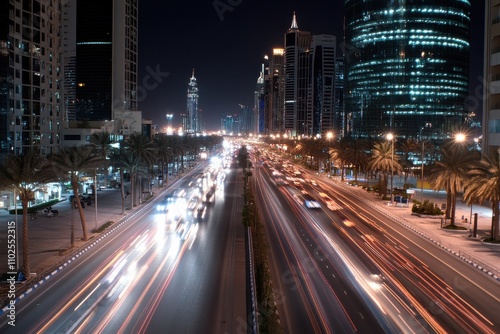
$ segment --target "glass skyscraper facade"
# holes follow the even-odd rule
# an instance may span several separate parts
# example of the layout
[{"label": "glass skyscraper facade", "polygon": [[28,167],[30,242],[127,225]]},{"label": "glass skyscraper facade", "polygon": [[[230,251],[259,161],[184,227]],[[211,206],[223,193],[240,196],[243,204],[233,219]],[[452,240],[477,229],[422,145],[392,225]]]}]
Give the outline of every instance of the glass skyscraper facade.
[{"label": "glass skyscraper facade", "polygon": [[469,63],[470,12],[471,4],[466,0],[409,1],[401,0],[382,1],[373,0],[345,0],[345,92],[346,134],[358,137],[377,137],[389,131],[394,131],[397,137],[417,137],[422,134],[421,129],[425,128],[425,136],[435,139],[442,139],[447,137],[462,124],[467,111],[464,103],[468,93]]},{"label": "glass skyscraper facade", "polygon": [[[138,105],[138,80],[137,76],[138,54],[138,0],[109,0],[105,1],[91,0],[70,0],[76,3],[76,94],[75,110],[76,120],[99,121],[114,120],[116,131],[125,135],[130,134],[128,117],[129,111],[137,111]],[[134,129],[140,131],[140,127]]]},{"label": "glass skyscraper facade", "polygon": [[62,82],[61,43],[61,1],[18,0],[18,1],[0,1],[0,159],[9,154],[20,155],[30,150],[38,152],[42,155],[58,152],[60,147],[60,133],[62,124],[64,91]]},{"label": "glass skyscraper facade", "polygon": [[113,1],[86,1],[78,0],[77,5],[76,52],[76,78],[77,82],[76,93],[76,120],[112,120],[112,114],[113,40]]}]

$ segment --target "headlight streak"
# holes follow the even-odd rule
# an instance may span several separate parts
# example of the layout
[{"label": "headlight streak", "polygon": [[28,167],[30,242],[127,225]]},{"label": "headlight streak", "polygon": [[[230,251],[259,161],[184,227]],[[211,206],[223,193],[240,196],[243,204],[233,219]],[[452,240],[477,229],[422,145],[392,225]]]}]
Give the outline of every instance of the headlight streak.
[{"label": "headlight streak", "polygon": [[[409,247],[413,243],[390,226],[391,225],[385,225],[403,238],[398,240],[390,234],[384,233],[384,237],[386,237],[394,243],[394,246],[387,243],[378,245],[377,257],[385,263],[393,262],[397,263],[409,273],[407,274],[401,270],[396,270],[401,274],[405,276],[409,281],[414,281],[414,277],[419,277],[418,284],[414,286],[420,289],[431,298],[439,302],[435,303],[440,309],[451,317],[456,322],[460,323],[462,328],[467,328],[475,332],[476,329],[469,324],[473,323],[480,328],[481,332],[488,333],[493,333],[485,324],[493,325],[493,323],[459,296],[449,285],[429,270],[426,264],[414,256]],[[359,216],[367,221],[373,227],[377,225],[360,212],[372,213],[360,206],[356,211]],[[435,256],[427,250],[423,249],[428,254],[450,268],[450,265],[441,261]],[[365,233],[362,229],[358,229],[360,234]],[[372,243],[373,246],[380,243]],[[396,281],[395,276],[391,280]],[[412,258],[411,262],[407,257]],[[404,241],[409,241],[407,245]],[[409,292],[404,294],[408,296]],[[480,317],[483,321],[479,320]]]},{"label": "headlight streak", "polygon": [[144,300],[147,293],[151,288],[156,280],[157,280],[165,265],[168,259],[166,256],[151,277],[146,287],[136,301],[134,301],[134,305],[127,318],[123,322],[117,333],[126,333],[130,332],[141,333],[145,332],[160,301],[163,297],[170,283],[184,254],[187,250],[187,243],[183,243],[181,248],[179,254],[166,271],[167,276],[165,280],[161,280],[162,284],[159,284],[155,291],[153,299],[148,300],[146,306],[142,308],[143,310],[139,316],[140,322],[136,322],[136,324],[140,324],[140,328],[136,330],[128,331],[127,328],[132,320],[132,316],[136,313],[138,309]]},{"label": "headlight streak", "polygon": [[[364,276],[354,268],[352,262],[344,263],[351,271],[354,270],[353,274],[357,277],[362,284],[364,293],[368,295],[372,301],[382,313],[387,315],[387,311],[380,303],[378,299],[375,295],[380,295],[380,289],[376,289],[372,288],[371,280],[366,276]],[[328,235],[326,234],[321,225],[317,224],[313,218],[314,218],[308,211],[304,209],[302,205],[292,205],[293,209],[298,211],[297,216],[299,217],[305,212],[312,222],[312,224],[310,224],[303,222],[302,223],[305,228],[312,227],[322,235],[324,240],[331,244],[333,249],[337,249],[333,245]],[[405,322],[401,322],[400,315],[398,308],[394,308],[397,311],[384,321],[391,319],[394,324],[399,323],[400,328],[407,328],[408,324]],[[285,189],[285,187],[279,187],[280,191],[289,199],[289,202],[295,204],[295,200],[293,198]],[[258,187],[262,192],[264,188],[262,185]],[[270,198],[267,191],[265,197]],[[388,298],[385,294],[381,294],[384,298]],[[339,256],[344,259],[345,254]],[[415,314],[412,310],[409,314]],[[376,229],[380,231],[380,227]],[[393,305],[391,301],[388,302]]]},{"label": "headlight streak", "polygon": [[[420,304],[402,284],[400,284],[396,277],[384,268],[390,268],[393,272],[396,271],[400,272],[396,267],[397,265],[408,268],[407,261],[401,260],[395,264],[389,259],[394,258],[396,251],[389,252],[388,253],[376,239],[375,242],[366,242],[365,246],[373,252],[376,256],[372,256],[360,247],[358,251],[362,252],[376,264],[381,272],[383,272],[386,279],[396,286],[398,291],[406,297],[409,300],[401,303],[407,310],[411,310],[405,305],[412,305],[432,328],[442,328],[434,319],[427,309]],[[346,238],[356,245],[355,240],[345,231],[343,231]],[[355,226],[355,230],[359,232],[361,237],[365,236],[356,224]],[[415,317],[414,322],[419,323]],[[374,251],[375,247],[379,251]],[[396,295],[395,291],[392,295]],[[398,300],[402,300],[399,297]]]},{"label": "headlight streak", "polygon": [[[129,243],[127,243],[118,251],[114,255],[108,263],[93,274],[92,279],[79,289],[79,292],[63,305],[58,312],[45,322],[43,327],[37,331],[39,333],[53,331],[52,325],[56,323],[57,319],[61,319],[62,315],[67,312],[69,307],[73,304],[92,286],[92,291],[76,306],[73,312],[79,311],[89,301],[90,297],[97,300],[91,305],[86,305],[84,312],[78,319],[72,319],[72,331],[79,325],[81,331],[83,326],[88,323],[88,317],[93,311],[99,301],[107,297],[116,293],[120,290],[114,306],[107,317],[100,324],[101,328],[104,328],[111,318],[112,314],[116,313],[120,305],[124,302],[124,298],[134,287],[141,279],[148,266],[158,254],[161,248],[152,248],[159,243],[158,233],[149,234],[147,230],[137,236]],[[154,250],[146,260],[146,264],[137,270],[137,265],[140,258],[151,251],[149,250]],[[177,252],[174,242],[165,257],[165,261],[172,258]],[[100,291],[98,297],[94,297],[103,286],[100,282],[95,286],[92,285],[100,279],[105,282],[109,286],[104,293]],[[67,319],[57,327],[61,328],[66,321],[70,321],[70,314]],[[131,259],[135,256],[135,260]]]},{"label": "headlight streak", "polygon": [[85,303],[86,300],[99,288],[101,284],[99,283],[84,299],[81,303],[76,306],[74,310],[77,311],[82,304]]},{"label": "headlight streak", "polygon": [[91,275],[92,279],[86,283],[82,289],[79,289],[78,293],[72,297],[69,301],[64,304],[55,315],[48,317],[45,321],[41,322],[44,326],[35,332],[40,333],[44,333],[62,314],[68,310],[71,304],[72,304],[85,293],[86,290],[93,286],[95,282],[103,276],[105,271],[114,264],[119,257],[123,254],[123,250],[119,250],[110,262],[105,265],[98,273],[100,274],[96,275],[92,276]]},{"label": "headlight streak", "polygon": [[[346,267],[355,278],[356,281],[361,284],[364,288],[363,290],[377,306],[382,313],[388,316],[392,321],[395,324],[404,332],[409,331],[413,331],[413,328],[406,328],[407,323],[399,321],[400,319],[401,311],[396,307],[396,313],[390,312],[380,304],[377,296],[384,296],[385,299],[388,299],[390,304],[394,305],[385,294],[383,289],[374,290],[370,285],[371,280],[369,275],[367,276],[359,271],[357,266],[352,263],[349,258],[331,239],[328,235],[323,235],[323,237],[330,245],[332,249],[334,249],[335,253],[340,254],[339,259],[345,263]],[[390,276],[382,267],[382,271],[386,277]],[[435,322],[429,315],[427,322]],[[415,315],[414,310],[408,313]],[[387,288],[388,287],[385,283],[383,286]],[[392,293],[391,289],[387,290]],[[402,303],[406,307],[406,303]],[[404,287],[399,286],[400,289]],[[398,300],[402,301],[399,297]],[[413,302],[417,302],[415,299]],[[364,295],[361,291],[362,296]]]},{"label": "headlight streak", "polygon": [[[131,291],[141,279],[150,264],[154,259],[156,255],[155,251],[147,258],[145,263],[138,272],[136,271],[137,261],[153,248],[154,244],[154,239],[150,237],[148,241],[141,238],[141,242],[149,241],[146,247],[146,250],[141,253],[136,255],[136,259],[130,263],[125,271],[114,285],[110,285],[109,293],[107,292],[100,298],[109,298],[113,297],[115,293],[119,292],[119,293],[114,304],[106,314],[105,318],[99,322],[99,328],[104,328],[111,319],[114,314],[118,311],[121,305],[123,305],[124,301],[123,297]],[[80,323],[84,323],[87,314],[93,310],[97,304],[97,303],[88,308],[88,309],[78,320],[74,322],[72,328],[76,328]],[[127,258],[132,256],[132,252],[126,255]],[[80,325],[80,330],[84,329]],[[136,247],[130,251],[133,252]],[[99,330],[92,332],[101,332]],[[122,269],[125,266],[121,266]],[[128,261],[123,261],[124,263]]]},{"label": "headlight streak", "polygon": [[[311,322],[311,326],[315,329],[315,332],[324,332],[329,330],[329,326],[327,323],[326,317],[322,314],[316,314],[313,309],[307,297],[303,286],[298,279],[296,280],[297,284],[296,285],[305,309],[309,317],[308,317]],[[275,214],[271,215],[275,217],[280,217],[280,210],[277,208],[275,203],[280,203],[280,201],[276,198],[274,193],[267,188],[265,182],[261,187],[257,187],[258,191],[265,193],[264,198],[269,198],[274,197],[275,201],[269,201],[261,208],[264,210],[269,210]],[[310,284],[308,275],[300,275],[303,279],[313,303],[319,312],[317,297],[318,299],[317,293],[312,291],[313,285]],[[270,224],[271,227],[276,230],[276,224],[280,224],[281,229],[290,231],[286,235],[294,234],[291,227],[280,219],[276,219],[275,224]],[[288,256],[284,251],[284,255],[291,271],[295,272],[294,266],[290,264],[295,263],[300,264],[300,261],[294,261],[288,257]],[[277,241],[278,241],[283,250],[284,246],[280,237]],[[343,311],[352,326],[353,325],[352,321],[348,317],[344,309]],[[291,248],[295,258],[299,258],[298,257],[292,246]],[[287,238],[288,244],[292,245],[295,243]],[[302,272],[305,269],[301,266]],[[300,277],[297,273],[295,277]]]}]

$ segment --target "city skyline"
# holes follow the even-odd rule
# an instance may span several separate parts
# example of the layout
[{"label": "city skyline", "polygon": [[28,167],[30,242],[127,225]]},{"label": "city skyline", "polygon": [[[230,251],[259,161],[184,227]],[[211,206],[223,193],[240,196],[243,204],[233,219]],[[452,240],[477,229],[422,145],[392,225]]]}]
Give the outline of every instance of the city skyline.
[{"label": "city skyline", "polygon": [[[203,5],[196,6],[178,1],[166,5],[160,4],[151,8],[146,5],[139,6],[139,87],[142,79],[148,74],[147,68],[157,68],[169,74],[157,88],[149,91],[143,99],[139,99],[139,108],[143,113],[143,118],[149,118],[160,127],[166,124],[165,113],[174,113],[174,125],[181,125],[180,113],[185,112],[185,99],[186,89],[192,69],[195,68],[197,81],[200,92],[199,107],[203,110],[204,120],[203,129],[219,130],[222,115],[238,113],[240,104],[253,107],[253,95],[264,55],[272,56],[272,48],[282,48],[284,43],[284,34],[290,27],[294,10],[300,29],[316,34],[329,34],[338,35],[342,31],[343,21],[343,10],[332,10],[336,7],[330,1],[320,0],[312,3],[278,1],[271,3],[259,3],[243,2],[217,11],[214,6],[218,2],[209,2]],[[155,51],[163,41],[167,41],[161,52]],[[166,31],[165,36],[158,31]],[[167,16],[156,21],[162,15]],[[162,10],[162,5],[168,13]],[[202,32],[199,27],[205,27]],[[169,52],[169,46],[174,48]]]},{"label": "city skyline", "polygon": [[[295,10],[299,29],[316,34],[331,34],[336,36],[339,57],[345,49],[343,42],[344,1],[333,2],[320,0],[312,3],[278,1],[272,4],[246,3],[218,7],[222,2],[214,2],[196,6],[178,1],[170,4],[153,6],[143,5],[139,7],[139,86],[143,86],[142,81],[152,70],[161,71],[162,81],[137,99],[144,118],[150,119],[161,128],[167,123],[165,113],[174,113],[173,125],[181,125],[181,113],[185,112],[185,88],[188,83],[192,69],[196,68],[200,97],[199,105],[205,116],[202,128],[208,130],[219,130],[220,120],[224,114],[234,114],[238,112],[240,104],[252,106],[254,89],[264,55],[270,56],[273,48],[284,46],[284,34],[289,27]],[[476,87],[482,84],[484,20],[484,8],[473,3],[471,11],[471,57],[469,83],[469,90],[472,95]],[[476,114],[480,115],[481,109],[479,100]],[[205,28],[200,33],[200,26]]]}]

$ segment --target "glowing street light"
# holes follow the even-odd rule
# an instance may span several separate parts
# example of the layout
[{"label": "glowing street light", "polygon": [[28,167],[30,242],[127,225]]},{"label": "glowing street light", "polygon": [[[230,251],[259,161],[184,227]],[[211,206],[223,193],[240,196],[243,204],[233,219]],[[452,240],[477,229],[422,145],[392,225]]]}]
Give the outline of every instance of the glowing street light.
[{"label": "glowing street light", "polygon": [[463,133],[459,133],[455,134],[455,141],[459,143],[465,142],[466,138],[466,135]]}]

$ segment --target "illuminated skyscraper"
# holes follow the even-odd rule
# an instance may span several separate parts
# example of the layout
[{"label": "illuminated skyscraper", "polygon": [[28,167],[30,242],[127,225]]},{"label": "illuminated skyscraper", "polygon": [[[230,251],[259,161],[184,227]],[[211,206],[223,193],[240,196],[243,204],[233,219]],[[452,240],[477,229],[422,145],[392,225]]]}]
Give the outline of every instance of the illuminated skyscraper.
[{"label": "illuminated skyscraper", "polygon": [[307,122],[309,131],[306,135],[313,136],[319,135],[323,136],[328,132],[334,130],[334,100],[335,68],[336,37],[332,35],[313,35],[310,50],[310,82],[308,103]]},{"label": "illuminated skyscraper", "polygon": [[184,132],[188,133],[192,133],[201,132],[199,121],[198,108],[198,100],[199,96],[198,93],[198,89],[196,79],[194,75],[194,68],[192,72],[192,77],[191,77],[188,85],[187,98],[187,110],[184,122]]},{"label": "illuminated skyscraper", "polygon": [[294,137],[300,135],[308,134],[311,130],[307,128],[307,104],[309,84],[309,53],[311,41],[311,37],[310,32],[300,31],[297,24],[295,13],[294,12],[292,23],[285,36],[284,71],[285,76],[284,81],[284,130],[289,136]]},{"label": "illuminated skyscraper", "polygon": [[0,159],[7,154],[19,155],[29,150],[37,151],[42,155],[57,153],[60,147],[60,137],[61,123],[63,119],[63,101],[64,97],[61,55],[61,35],[60,30],[62,21],[61,12],[62,1],[56,0],[49,2],[45,1],[28,0],[26,1],[0,1]]},{"label": "illuminated skyscraper", "polygon": [[[267,56],[266,55],[264,62],[261,66],[261,70],[259,76],[257,80],[256,87],[254,92],[254,96],[253,117],[248,120],[248,124],[252,124],[251,126],[246,128],[246,133],[263,133],[265,130],[265,96],[264,98],[265,79],[266,73],[269,69]],[[239,105],[242,107],[243,112],[243,106]]]},{"label": "illuminated skyscraper", "polygon": [[485,11],[485,41],[484,76],[485,82],[484,89],[483,116],[483,130],[482,149],[489,154],[493,153],[500,148],[500,2],[492,0],[487,0]]},{"label": "illuminated skyscraper", "polygon": [[284,69],[283,62],[284,48],[274,48],[272,52],[272,56],[268,59],[264,77],[264,132],[260,132],[268,135],[273,134],[278,134],[283,133],[283,104],[284,100],[283,91],[283,73]]},{"label": "illuminated skyscraper", "polygon": [[462,124],[467,111],[464,102],[468,94],[469,62],[470,12],[471,4],[466,0],[439,0],[423,2],[398,0],[385,1],[369,0],[345,0],[345,110],[348,122],[346,127],[351,135],[363,137],[378,136],[393,129],[399,137],[417,137],[421,128],[427,126],[426,135],[436,139],[446,138]]},{"label": "illuminated skyscraper", "polygon": [[345,70],[344,65],[344,59],[343,55],[336,57],[335,66],[334,101],[334,128],[338,131],[338,135],[342,137],[346,131],[346,123],[344,109],[344,74]]}]

